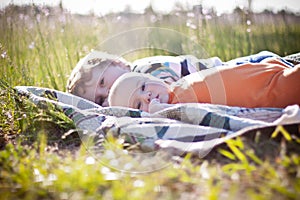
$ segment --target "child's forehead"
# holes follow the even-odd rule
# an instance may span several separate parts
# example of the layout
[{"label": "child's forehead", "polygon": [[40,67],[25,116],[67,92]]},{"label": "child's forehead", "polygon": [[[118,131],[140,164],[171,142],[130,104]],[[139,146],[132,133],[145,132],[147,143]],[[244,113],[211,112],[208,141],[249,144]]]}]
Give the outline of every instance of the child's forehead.
[{"label": "child's forehead", "polygon": [[128,72],[130,73],[126,73],[122,76],[118,78],[114,84],[116,88],[116,90],[120,89],[123,90],[123,88],[129,88],[135,86],[140,82],[144,82],[142,81],[147,80],[140,74],[141,75],[134,74],[130,74],[133,72]]}]

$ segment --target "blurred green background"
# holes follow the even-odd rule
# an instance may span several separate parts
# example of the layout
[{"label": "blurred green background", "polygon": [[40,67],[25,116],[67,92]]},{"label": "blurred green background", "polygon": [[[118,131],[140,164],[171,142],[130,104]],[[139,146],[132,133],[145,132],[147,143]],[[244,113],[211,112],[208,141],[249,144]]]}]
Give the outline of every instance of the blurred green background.
[{"label": "blurred green background", "polygon": [[[123,49],[132,51],[118,52],[127,59],[131,61],[137,58],[160,54],[192,54],[198,57],[218,56],[224,61],[238,57],[253,54],[265,49],[283,56],[297,52],[300,48],[300,16],[284,11],[275,14],[267,10],[261,13],[252,13],[237,7],[232,14],[225,14],[218,16],[213,10],[207,11],[205,15],[201,13],[201,8],[196,7],[192,10],[178,10],[166,15],[156,13],[149,7],[144,14],[136,14],[128,12],[109,14],[103,16],[70,14],[61,7],[21,6],[10,5],[0,12],[0,39],[1,57],[0,61],[1,67],[0,78],[7,81],[11,85],[32,85],[57,89],[64,91],[67,78],[79,59],[88,53],[91,49],[108,50],[113,50]],[[112,37],[125,32],[148,27],[158,27],[175,34],[143,34],[142,30],[137,34],[133,31],[130,39],[124,39],[118,43],[111,44],[109,49],[101,49],[101,44],[109,42]],[[157,44],[164,49],[174,51],[170,52],[154,49],[131,49],[136,37],[143,38],[149,42],[148,46]]]}]

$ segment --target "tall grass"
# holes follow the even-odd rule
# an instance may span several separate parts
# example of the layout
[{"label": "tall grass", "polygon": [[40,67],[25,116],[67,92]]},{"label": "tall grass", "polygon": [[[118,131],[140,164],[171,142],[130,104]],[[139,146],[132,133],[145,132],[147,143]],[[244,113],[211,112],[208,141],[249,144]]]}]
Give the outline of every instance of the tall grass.
[{"label": "tall grass", "polygon": [[[232,22],[224,17],[206,18],[199,22],[182,14],[178,17],[172,16],[158,16],[156,21],[151,21],[148,15],[136,17],[112,15],[105,18],[100,18],[93,16],[76,16],[59,9],[48,13],[46,8],[32,7],[25,12],[13,6],[1,12],[0,19],[0,124],[0,199],[202,199],[296,199],[300,193],[300,175],[299,136],[288,132],[282,127],[278,128],[272,138],[267,134],[254,134],[255,140],[245,137],[232,140],[215,150],[209,157],[201,159],[196,156],[173,157],[166,168],[147,174],[129,174],[112,169],[94,159],[86,150],[84,145],[80,146],[74,131],[64,134],[75,127],[56,108],[42,109],[16,94],[12,87],[19,85],[31,85],[52,88],[64,91],[68,76],[80,58],[106,39],[119,32],[138,27],[160,27],[175,30],[186,36],[186,41],[176,38],[152,38],[157,42],[167,45],[181,53],[194,53],[197,45],[205,50],[208,56],[219,56],[223,61],[250,54],[267,49],[283,56],[300,51],[300,33],[299,16],[287,16],[297,20],[290,22],[284,15],[274,15],[263,23],[258,18],[242,15],[239,22]],[[147,49],[128,53],[128,60],[159,53],[168,54],[173,53],[159,50]],[[132,159],[125,157],[124,161],[132,165]],[[109,160],[112,155],[108,152],[103,159]]]},{"label": "tall grass", "polygon": [[33,85],[58,89],[64,91],[67,77],[70,72],[74,67],[79,59],[93,48],[97,42],[97,32],[87,31],[85,30],[92,30],[90,24],[84,24],[72,19],[70,15],[62,12],[57,16],[46,16],[41,13],[29,13],[28,15],[19,13],[13,9],[2,14],[1,19],[1,34],[1,53],[2,57],[1,62],[2,67],[1,70],[1,77],[8,81],[10,85]]},{"label": "tall grass", "polygon": [[[96,48],[102,42],[112,36],[131,29],[139,27],[156,27],[167,28],[178,32],[184,36],[186,40],[179,39],[175,37],[168,38],[167,33],[163,39],[160,35],[151,39],[151,40],[158,43],[174,49],[183,54],[189,53],[198,55],[196,50],[198,47],[203,48],[206,52],[207,56],[218,56],[224,61],[241,56],[249,55],[264,50],[270,50],[282,56],[293,53],[298,51],[300,47],[299,36],[300,29],[299,22],[295,23],[285,22],[283,17],[280,15],[267,18],[265,23],[259,22],[259,19],[247,20],[252,24],[247,24],[246,18],[238,22],[232,22],[221,17],[215,17],[212,19],[204,19],[202,23],[197,23],[196,18],[181,17],[177,17],[175,22],[171,16],[158,18],[156,22],[151,22],[149,15],[142,18],[126,16],[119,17],[115,15],[104,18],[98,18],[94,16],[75,16],[60,10],[56,10],[49,14],[45,9],[29,9],[25,12],[21,12],[13,7],[1,13],[1,18],[0,23],[2,28],[0,30],[1,35],[0,39],[1,47],[1,65],[6,67],[1,67],[1,78],[5,78],[11,85],[33,85],[53,88],[61,90],[65,90],[65,86],[67,77],[78,61],[80,57],[82,57],[92,49]],[[157,54],[157,50],[153,50],[139,57],[150,55]],[[119,44],[115,48],[119,48],[125,45],[130,46],[130,44]],[[194,27],[186,26],[188,20]],[[298,20],[300,17],[293,16]]]}]

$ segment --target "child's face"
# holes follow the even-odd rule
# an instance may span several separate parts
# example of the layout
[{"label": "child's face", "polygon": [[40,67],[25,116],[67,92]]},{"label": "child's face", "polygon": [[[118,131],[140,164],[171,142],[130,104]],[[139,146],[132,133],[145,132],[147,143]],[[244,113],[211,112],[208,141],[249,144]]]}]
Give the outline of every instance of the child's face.
[{"label": "child's face", "polygon": [[[149,105],[152,99],[158,99],[162,103],[167,103],[169,99],[169,89],[168,85],[159,79],[147,74],[133,73],[123,75],[130,78],[124,79],[121,78],[120,82],[117,81],[115,89],[111,95],[110,100],[111,106],[123,106],[137,109],[142,110],[148,112],[149,110]],[[128,77],[132,74],[136,74],[133,77]]]},{"label": "child's face", "polygon": [[80,96],[96,103],[102,106],[108,106],[108,103],[107,98],[111,87],[117,78],[121,76],[123,74],[128,72],[129,70],[122,68],[119,66],[112,66],[112,65],[107,67],[103,70],[102,68],[94,68],[92,71],[92,76],[90,81],[86,83],[85,84],[85,92],[84,94],[80,94]]}]

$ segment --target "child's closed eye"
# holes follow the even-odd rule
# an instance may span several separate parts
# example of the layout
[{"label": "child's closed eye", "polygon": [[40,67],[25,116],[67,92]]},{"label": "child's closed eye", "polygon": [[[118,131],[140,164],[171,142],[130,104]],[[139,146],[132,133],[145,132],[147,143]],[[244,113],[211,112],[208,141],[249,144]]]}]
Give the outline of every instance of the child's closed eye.
[{"label": "child's closed eye", "polygon": [[105,103],[105,98],[104,97],[100,97],[95,103],[101,106],[103,106],[104,101]]},{"label": "child's closed eye", "polygon": [[141,87],[141,90],[144,91],[145,89],[145,83],[143,83]]},{"label": "child's closed eye", "polygon": [[100,86],[103,86],[104,84],[104,78],[102,78],[99,83]]}]

